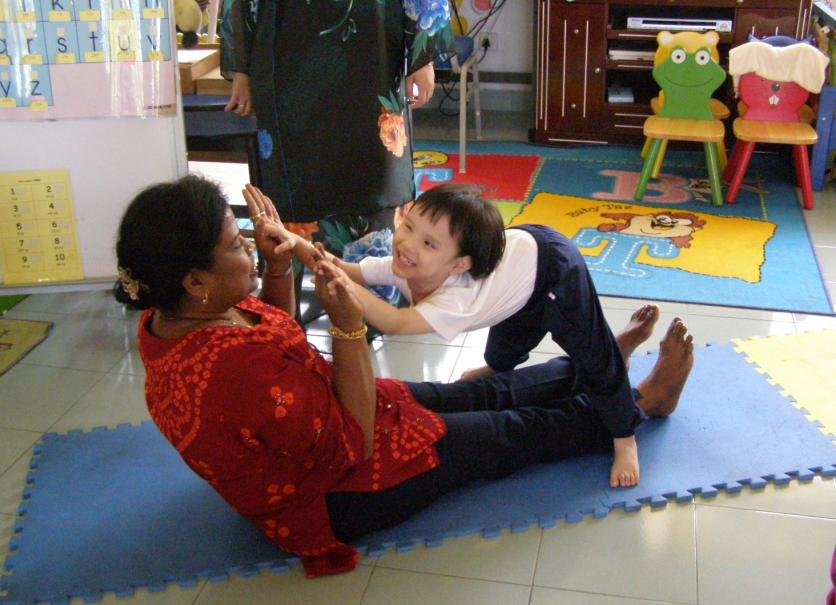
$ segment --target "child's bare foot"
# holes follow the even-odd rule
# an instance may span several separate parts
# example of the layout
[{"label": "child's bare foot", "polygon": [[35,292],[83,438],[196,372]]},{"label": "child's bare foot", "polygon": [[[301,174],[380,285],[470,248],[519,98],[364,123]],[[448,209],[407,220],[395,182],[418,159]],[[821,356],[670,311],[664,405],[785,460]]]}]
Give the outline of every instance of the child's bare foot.
[{"label": "child's bare foot", "polygon": [[484,377],[492,375],[495,373],[493,369],[490,366],[486,365],[481,367],[465,371],[462,375],[457,382],[474,381]]},{"label": "child's bare foot", "polygon": [[630,320],[620,333],[615,337],[625,362],[629,367],[629,359],[636,348],[647,340],[651,335],[660,315],[658,306],[654,305],[644,305],[632,314]]},{"label": "child's bare foot", "polygon": [[687,328],[680,318],[675,318],[671,323],[664,337],[660,343],[660,352],[656,363],[650,373],[637,389],[642,396],[638,404],[650,417],[667,417],[675,410],[681,393],[693,365],[693,337],[687,333]]},{"label": "child's bare foot", "polygon": [[611,469],[610,482],[610,487],[631,487],[638,484],[640,478],[639,467],[638,450],[635,436],[623,438],[614,438],[614,461]]}]

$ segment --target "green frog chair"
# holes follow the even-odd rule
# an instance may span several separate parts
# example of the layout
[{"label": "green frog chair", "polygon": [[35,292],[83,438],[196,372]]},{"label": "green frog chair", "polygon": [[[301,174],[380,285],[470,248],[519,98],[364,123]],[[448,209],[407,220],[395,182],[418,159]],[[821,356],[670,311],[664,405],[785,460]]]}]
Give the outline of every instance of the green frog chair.
[{"label": "green frog chair", "polygon": [[715,32],[672,32],[662,31],[657,36],[658,47],[654,60],[653,78],[661,88],[658,105],[658,113],[647,118],[643,129],[649,148],[634,196],[637,201],[643,201],[651,176],[659,170],[660,156],[670,140],[700,142],[704,145],[707,167],[711,184],[713,205],[723,206],[721,182],[721,149],[725,135],[724,125],[714,114],[711,103],[712,95],[725,82],[726,74],[719,64],[717,45],[720,36]]}]

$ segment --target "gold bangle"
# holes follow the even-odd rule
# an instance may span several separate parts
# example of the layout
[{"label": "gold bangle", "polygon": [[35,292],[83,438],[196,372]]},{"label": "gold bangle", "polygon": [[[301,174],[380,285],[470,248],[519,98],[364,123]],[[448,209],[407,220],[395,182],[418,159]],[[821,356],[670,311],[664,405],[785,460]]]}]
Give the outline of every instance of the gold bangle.
[{"label": "gold bangle", "polygon": [[282,273],[274,272],[270,271],[269,268],[263,274],[268,277],[274,277],[278,278],[281,277],[285,277],[289,275],[293,272],[293,264],[291,263],[287,269],[287,270]]},{"label": "gold bangle", "polygon": [[360,328],[351,332],[347,332],[335,326],[329,327],[329,332],[333,338],[341,340],[358,340],[364,338],[368,330],[367,326],[365,324]]}]

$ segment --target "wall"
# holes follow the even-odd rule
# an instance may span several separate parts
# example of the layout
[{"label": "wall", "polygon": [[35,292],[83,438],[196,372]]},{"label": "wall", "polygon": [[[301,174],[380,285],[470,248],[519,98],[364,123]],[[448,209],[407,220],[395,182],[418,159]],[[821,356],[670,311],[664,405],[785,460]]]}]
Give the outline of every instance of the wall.
[{"label": "wall", "polygon": [[[480,66],[481,72],[505,72],[530,74],[533,70],[534,46],[534,13],[536,0],[507,0],[498,14],[493,17],[481,31],[483,33],[491,31],[495,33],[499,48],[490,48]],[[456,0],[459,13],[469,28],[488,13],[488,3],[495,4],[496,0]]]},{"label": "wall", "polygon": [[[490,47],[478,67],[482,76],[481,92],[483,109],[498,110],[533,111],[532,73],[534,69],[535,41],[534,20],[537,0],[506,0],[505,4],[497,14],[493,16],[480,33],[494,32],[498,47]],[[495,4],[496,0],[449,0],[455,2],[467,30],[488,12],[490,4]]]}]

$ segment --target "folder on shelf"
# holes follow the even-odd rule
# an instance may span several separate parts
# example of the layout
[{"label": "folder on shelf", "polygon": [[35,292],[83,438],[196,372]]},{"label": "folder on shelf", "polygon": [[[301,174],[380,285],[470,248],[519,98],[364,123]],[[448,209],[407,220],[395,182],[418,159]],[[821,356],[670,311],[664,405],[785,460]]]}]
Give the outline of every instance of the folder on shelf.
[{"label": "folder on shelf", "polygon": [[612,85],[608,87],[608,103],[634,103],[634,95],[631,88],[617,85]]}]

